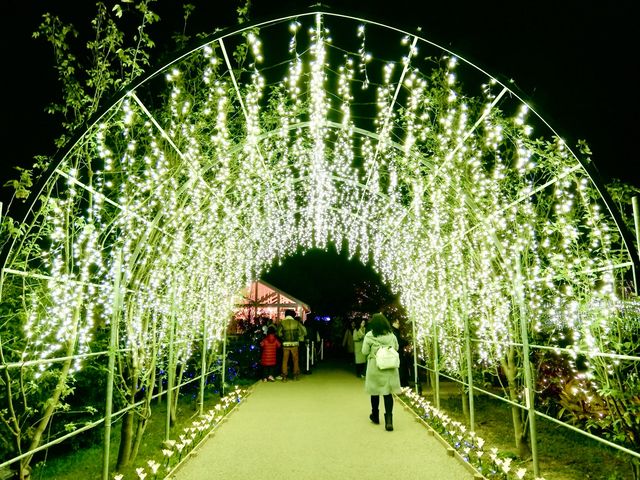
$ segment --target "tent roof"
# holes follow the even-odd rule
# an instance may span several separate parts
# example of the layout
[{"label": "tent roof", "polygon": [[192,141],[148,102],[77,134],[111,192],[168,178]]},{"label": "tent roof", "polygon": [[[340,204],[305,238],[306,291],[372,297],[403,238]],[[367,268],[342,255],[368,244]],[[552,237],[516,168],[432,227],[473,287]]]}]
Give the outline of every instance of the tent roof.
[{"label": "tent roof", "polygon": [[[243,302],[239,305],[245,305],[249,304],[253,306],[286,307],[295,306],[292,303],[302,307],[307,312],[311,311],[309,305],[291,295],[261,279],[258,279],[250,284],[242,293]],[[269,290],[282,296],[291,302],[282,302],[276,303],[263,301],[267,298],[271,298],[271,295],[261,295],[260,298],[253,298],[253,294],[254,290],[253,287],[256,283],[261,284]]]}]

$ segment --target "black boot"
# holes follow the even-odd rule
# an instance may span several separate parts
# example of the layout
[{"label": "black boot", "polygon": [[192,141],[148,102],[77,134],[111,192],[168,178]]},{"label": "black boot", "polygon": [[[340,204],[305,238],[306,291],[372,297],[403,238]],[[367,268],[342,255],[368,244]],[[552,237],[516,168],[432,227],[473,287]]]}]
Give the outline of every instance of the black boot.
[{"label": "black boot", "polygon": [[372,412],[369,417],[371,421],[375,424],[379,424],[379,411],[377,410],[372,410]]},{"label": "black boot", "polygon": [[389,414],[385,413],[384,415],[385,419],[385,430],[388,431],[393,431],[392,415],[390,412]]}]

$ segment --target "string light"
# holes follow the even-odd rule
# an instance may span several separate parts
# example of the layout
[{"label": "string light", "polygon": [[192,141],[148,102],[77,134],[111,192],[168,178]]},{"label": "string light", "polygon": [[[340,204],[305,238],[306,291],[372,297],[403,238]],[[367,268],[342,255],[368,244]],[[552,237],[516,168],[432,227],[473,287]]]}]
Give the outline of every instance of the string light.
[{"label": "string light", "polygon": [[[572,346],[601,351],[595,332],[607,332],[607,315],[615,309],[617,282],[624,271],[612,271],[617,256],[615,230],[602,211],[590,180],[562,140],[534,138],[527,105],[495,104],[498,82],[489,78],[476,99],[463,92],[463,62],[452,55],[427,75],[417,67],[417,38],[409,36],[399,39],[406,53],[373,74],[372,53],[366,52],[365,24],[355,30],[358,52],[344,52],[333,46],[321,14],[308,29],[309,48],[301,52],[302,20],[289,23],[288,57],[282,78],[274,79],[272,70],[257,68],[267,60],[259,31],[250,31],[245,38],[253,61],[234,89],[234,75],[217,56],[217,41],[203,46],[165,71],[166,103],[149,111],[128,97],[113,106],[105,120],[89,132],[51,179],[33,236],[47,236],[34,272],[46,272],[54,281],[26,287],[25,334],[30,343],[23,357],[51,359],[68,346],[75,353],[87,352],[97,325],[111,322],[115,278],[122,278],[124,345],[135,351],[141,364],[151,369],[153,358],[144,345],[157,344],[159,357],[166,358],[172,323],[180,362],[188,361],[204,324],[210,346],[221,340],[237,292],[277,260],[303,249],[346,243],[350,255],[369,262],[400,297],[415,325],[423,353],[434,332],[443,349],[442,368],[455,373],[463,369],[461,337],[467,317],[480,344],[477,361],[488,365],[505,356],[506,345],[519,339],[514,290],[519,279],[531,330],[570,328]],[[11,255],[12,267],[33,263],[27,240],[24,249]],[[363,105],[376,105],[373,117],[362,120]],[[519,260],[523,271],[514,272]]]}]

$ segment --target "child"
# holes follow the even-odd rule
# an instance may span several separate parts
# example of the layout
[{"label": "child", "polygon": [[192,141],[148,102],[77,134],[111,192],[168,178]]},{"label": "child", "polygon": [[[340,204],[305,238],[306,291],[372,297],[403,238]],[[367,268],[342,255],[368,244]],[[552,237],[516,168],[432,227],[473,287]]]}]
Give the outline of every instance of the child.
[{"label": "child", "polygon": [[281,347],[281,343],[275,335],[275,326],[269,326],[267,330],[267,336],[260,342],[261,350],[261,363],[263,374],[262,382],[271,381],[275,381],[274,375],[277,363],[277,349]]}]

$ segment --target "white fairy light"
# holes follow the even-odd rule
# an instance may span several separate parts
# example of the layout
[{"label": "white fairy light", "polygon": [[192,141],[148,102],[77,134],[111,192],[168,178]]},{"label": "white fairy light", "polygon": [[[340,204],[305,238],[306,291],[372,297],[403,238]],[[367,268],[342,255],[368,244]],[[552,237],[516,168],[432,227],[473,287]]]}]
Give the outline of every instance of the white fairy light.
[{"label": "white fairy light", "polygon": [[[46,235],[38,261],[15,254],[15,265],[33,264],[53,279],[25,291],[25,336],[30,343],[21,358],[54,359],[68,346],[72,355],[88,351],[97,327],[111,322],[115,279],[122,284],[121,334],[142,373],[155,366],[151,344],[165,366],[172,326],[178,361],[189,361],[205,326],[209,349],[222,339],[236,293],[276,260],[303,249],[345,242],[350,255],[369,261],[401,299],[416,324],[418,350],[428,355],[434,333],[442,351],[441,368],[457,374],[465,367],[461,338],[467,317],[478,341],[477,356],[481,364],[497,366],[520,333],[514,291],[522,295],[532,331],[572,329],[568,343],[601,353],[597,335],[608,330],[617,289],[615,230],[597,201],[591,182],[561,139],[545,143],[531,137],[530,108],[521,104],[503,113],[495,103],[501,87],[493,78],[482,84],[480,99],[469,98],[462,89],[463,67],[455,56],[446,57],[445,68],[426,74],[419,70],[415,37],[402,37],[403,53],[373,74],[372,53],[366,51],[365,25],[357,26],[358,52],[343,52],[331,45],[322,15],[309,30],[309,49],[302,52],[302,20],[289,23],[289,59],[278,79],[254,66],[235,78],[216,55],[214,42],[165,72],[166,104],[149,114],[128,95],[91,131],[90,140],[60,165],[49,185],[39,218]],[[266,62],[259,33],[249,32],[246,39],[255,63]],[[370,90],[367,69],[378,85]],[[516,275],[517,261],[526,262]]]}]

